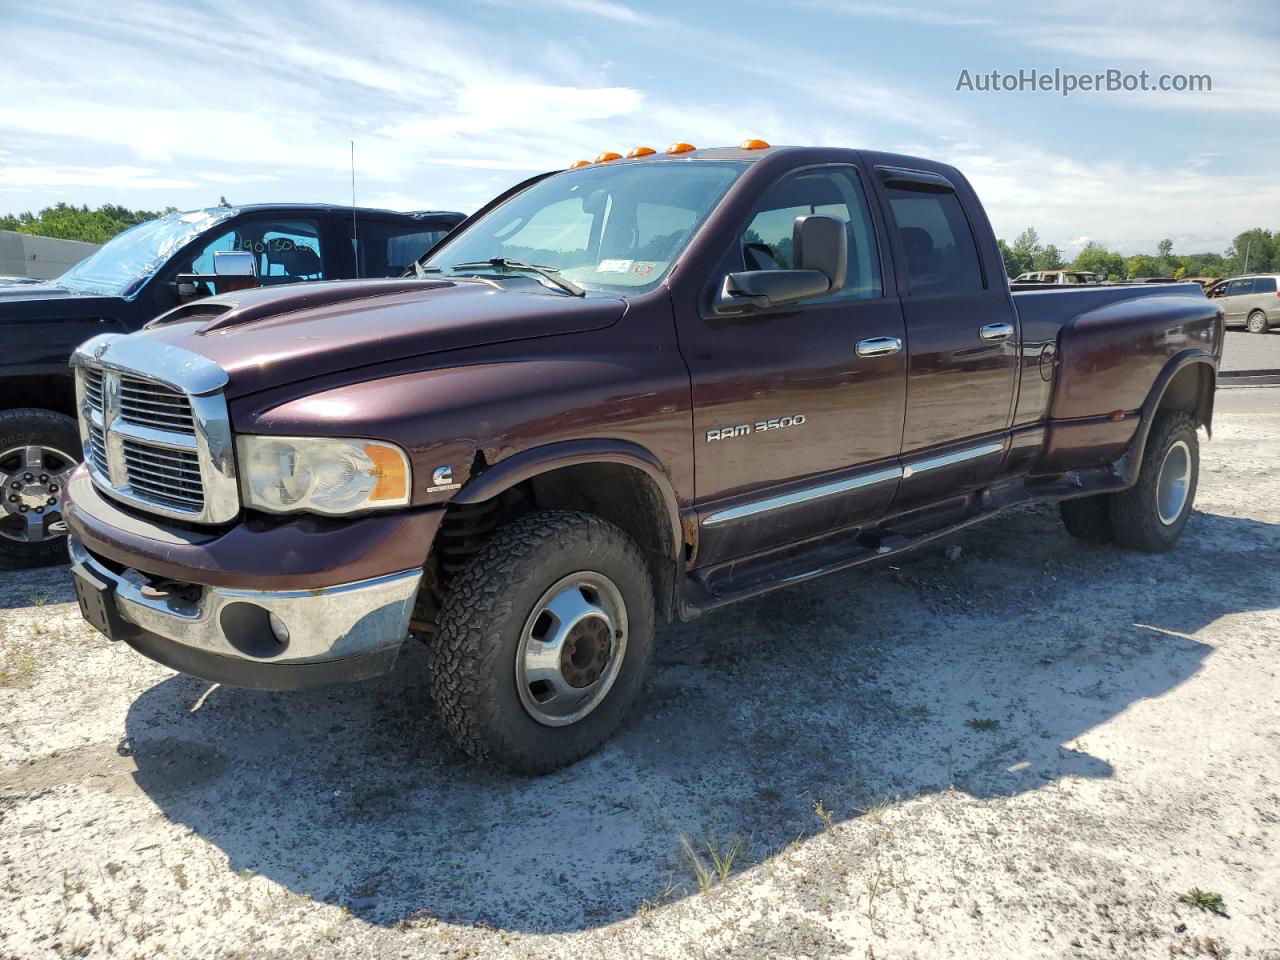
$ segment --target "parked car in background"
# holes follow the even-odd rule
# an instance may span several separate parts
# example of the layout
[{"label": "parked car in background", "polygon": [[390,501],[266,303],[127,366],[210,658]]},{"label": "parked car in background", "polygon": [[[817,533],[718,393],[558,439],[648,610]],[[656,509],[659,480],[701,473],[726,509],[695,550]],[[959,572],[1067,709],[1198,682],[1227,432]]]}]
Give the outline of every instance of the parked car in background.
[{"label": "parked car in background", "polygon": [[1199,276],[1201,277],[1184,277],[1181,282],[1194,282],[1198,284],[1206,291],[1217,285],[1224,278],[1218,277]]},{"label": "parked car in background", "polygon": [[1048,286],[1012,293],[986,213],[960,170],[926,159],[853,149],[781,147],[751,139],[737,149],[641,148],[528,180],[493,201],[439,245],[406,278],[244,291],[177,308],[133,335],[99,335],[75,352],[82,432],[90,457],[73,474],[66,503],[74,577],[83,615],[101,632],[174,669],[231,685],[284,689],[360,679],[392,670],[410,628],[429,641],[431,691],[447,730],[467,753],[527,774],[572,763],[605,741],[641,693],[659,619],[687,618],[821,575],[887,559],[1028,501],[1060,502],[1065,529],[1079,538],[1153,552],[1173,548],[1192,510],[1198,474],[1198,428],[1209,426],[1223,338],[1221,312],[1194,284]]},{"label": "parked car in background", "polygon": [[1280,323],[1280,287],[1277,282],[1280,276],[1276,274],[1262,274],[1224,280],[1209,289],[1205,295],[1215,300],[1223,307],[1227,326],[1243,326],[1251,333],[1267,333],[1272,324]]},{"label": "parked car in background", "polygon": [[[74,347],[99,333],[130,333],[161,313],[189,301],[249,285],[271,287],[305,281],[398,276],[465,217],[453,212],[408,213],[317,204],[225,206],[167,215],[126,230],[56,280],[42,283],[19,282],[0,285],[0,481],[5,491],[0,500],[0,565],[39,565],[65,556],[61,500],[66,479],[82,455],[76,422],[74,384],[68,360]],[[215,265],[228,251],[252,255],[251,276],[219,275]]]},{"label": "parked car in background", "polygon": [[1103,278],[1095,273],[1088,271],[1055,270],[1023,272],[1011,282],[1018,283],[1073,284],[1097,284],[1103,282]]}]

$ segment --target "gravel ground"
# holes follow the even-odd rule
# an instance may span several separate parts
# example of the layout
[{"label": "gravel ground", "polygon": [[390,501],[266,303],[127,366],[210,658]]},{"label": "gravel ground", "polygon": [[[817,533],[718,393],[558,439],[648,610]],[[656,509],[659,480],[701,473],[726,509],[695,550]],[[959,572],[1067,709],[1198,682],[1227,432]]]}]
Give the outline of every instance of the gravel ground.
[{"label": "gravel ground", "polygon": [[1220,395],[1216,438],[1206,446],[1197,512],[1176,552],[1153,557],[1082,545],[1066,537],[1052,508],[1023,509],[889,567],[830,578],[663,631],[648,695],[627,729],[599,754],[557,775],[527,781],[468,766],[450,750],[426,703],[421,650],[406,656],[394,676],[363,685],[290,695],[231,690],[174,674],[98,637],[78,620],[65,570],[0,575],[0,957],[779,957],[1280,957],[1280,679],[1276,660],[1280,610],[1280,390],[1234,390]]},{"label": "gravel ground", "polygon": [[1266,335],[1250,334],[1241,330],[1233,329],[1226,332],[1221,369],[1225,371],[1246,370],[1280,370],[1280,329],[1274,329]]}]

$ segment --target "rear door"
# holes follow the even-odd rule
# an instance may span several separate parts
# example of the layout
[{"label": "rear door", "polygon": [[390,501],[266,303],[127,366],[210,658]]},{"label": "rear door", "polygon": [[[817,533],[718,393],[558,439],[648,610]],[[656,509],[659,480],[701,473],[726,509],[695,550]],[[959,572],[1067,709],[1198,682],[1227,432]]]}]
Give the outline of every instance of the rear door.
[{"label": "rear door", "polygon": [[1253,279],[1250,295],[1246,299],[1247,304],[1243,312],[1243,317],[1247,323],[1249,314],[1260,310],[1270,318],[1275,317],[1277,309],[1280,308],[1280,299],[1276,297],[1277,286],[1275,277],[1258,277]]},{"label": "rear door", "polygon": [[886,511],[896,489],[904,406],[905,359],[901,308],[884,274],[883,239],[871,214],[861,171],[853,165],[838,164],[803,168],[786,173],[765,190],[711,277],[717,289],[728,273],[750,269],[790,269],[792,263],[792,233],[796,217],[818,213],[845,219],[850,253],[847,282],[838,294],[730,318],[704,309],[699,316],[680,317],[679,343],[692,377],[696,486],[700,526],[699,563],[733,558],[877,517]]},{"label": "rear door", "polygon": [[904,477],[894,509],[908,508],[947,492],[978,486],[995,476],[1003,458],[1005,434],[1011,422],[1019,357],[1019,333],[1016,313],[1006,284],[995,279],[1001,272],[982,263],[974,227],[954,184],[939,173],[877,167],[895,246],[908,347],[907,401],[902,450]]}]

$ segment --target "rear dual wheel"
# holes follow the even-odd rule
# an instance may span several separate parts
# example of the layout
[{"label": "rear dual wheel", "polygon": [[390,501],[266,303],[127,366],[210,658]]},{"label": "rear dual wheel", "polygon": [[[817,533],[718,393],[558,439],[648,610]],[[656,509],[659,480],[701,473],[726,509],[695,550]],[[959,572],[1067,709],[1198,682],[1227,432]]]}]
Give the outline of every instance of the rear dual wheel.
[{"label": "rear dual wheel", "polygon": [[466,754],[526,774],[544,773],[566,765],[594,750],[612,734],[639,693],[649,659],[654,630],[654,593],[646,561],[632,540],[618,528],[590,514],[548,510],[529,515],[499,529],[449,585],[441,610],[439,631],[430,649],[432,696],[446,728]]},{"label": "rear dual wheel", "polygon": [[1198,483],[1199,451],[1195,422],[1186,412],[1167,411],[1157,414],[1148,437],[1137,482],[1133,487],[1117,493],[1064,501],[1059,505],[1063,521],[1070,534],[1088,542],[1114,544],[1147,552],[1162,552],[1171,548],[1180,536],[1190,516]]}]

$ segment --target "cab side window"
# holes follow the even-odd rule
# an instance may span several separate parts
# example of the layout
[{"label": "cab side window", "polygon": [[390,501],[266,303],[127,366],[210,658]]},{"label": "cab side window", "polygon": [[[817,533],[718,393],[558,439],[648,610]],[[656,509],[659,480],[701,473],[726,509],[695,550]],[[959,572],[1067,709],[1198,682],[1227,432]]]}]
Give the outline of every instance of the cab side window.
[{"label": "cab side window", "polygon": [[214,252],[221,250],[246,251],[255,253],[259,280],[264,286],[303,281],[326,279],[319,238],[319,224],[312,220],[275,221],[271,220],[247,220],[214,237],[191,260],[181,272],[205,275],[214,275]]},{"label": "cab side window", "polygon": [[1231,281],[1226,290],[1226,296],[1236,296],[1250,294],[1253,289],[1253,279],[1241,279]]},{"label": "cab side window", "polygon": [[848,264],[846,284],[842,290],[831,296],[821,298],[822,302],[843,299],[873,299],[882,296],[883,292],[875,233],[861,182],[855,169],[848,167],[830,167],[798,171],[786,176],[766,191],[740,241],[740,252],[744,270],[793,269],[793,230],[797,217],[818,214],[832,216],[845,222],[848,239]]},{"label": "cab side window", "polygon": [[952,192],[928,191],[889,186],[886,190],[905,257],[906,272],[911,293],[916,295],[961,294],[978,292],[985,288],[975,241],[958,197]]}]

